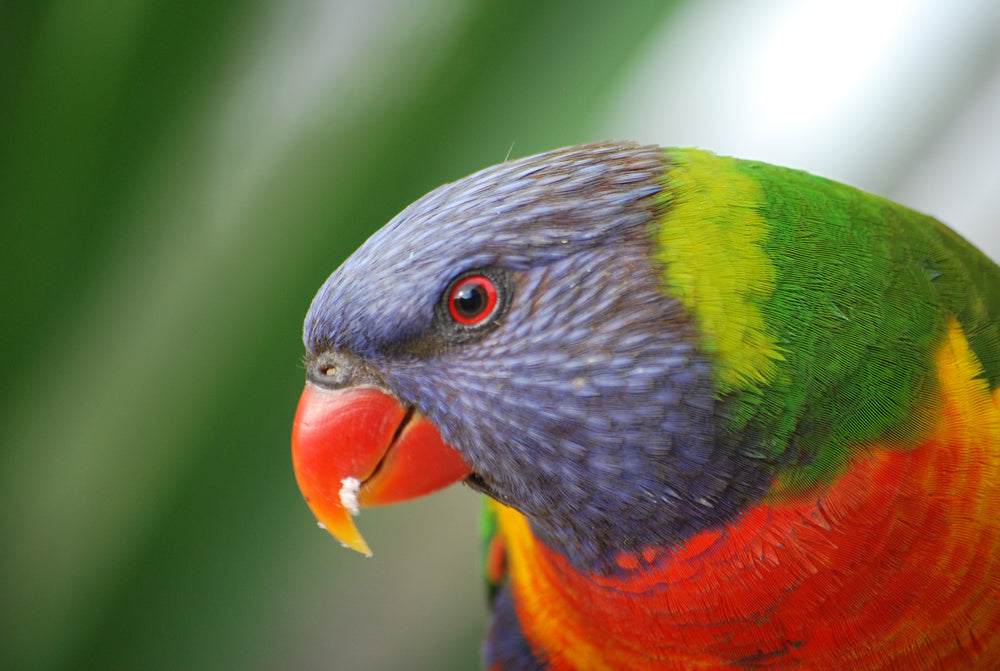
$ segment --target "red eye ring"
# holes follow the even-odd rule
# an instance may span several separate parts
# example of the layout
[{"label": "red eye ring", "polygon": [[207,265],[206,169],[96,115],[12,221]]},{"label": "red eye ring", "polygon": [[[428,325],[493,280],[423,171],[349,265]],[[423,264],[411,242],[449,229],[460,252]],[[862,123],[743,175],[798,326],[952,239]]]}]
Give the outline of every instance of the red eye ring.
[{"label": "red eye ring", "polygon": [[450,315],[458,323],[465,326],[475,326],[484,323],[496,310],[498,302],[498,294],[497,289],[493,281],[484,275],[469,275],[456,282],[449,292],[447,302]]}]

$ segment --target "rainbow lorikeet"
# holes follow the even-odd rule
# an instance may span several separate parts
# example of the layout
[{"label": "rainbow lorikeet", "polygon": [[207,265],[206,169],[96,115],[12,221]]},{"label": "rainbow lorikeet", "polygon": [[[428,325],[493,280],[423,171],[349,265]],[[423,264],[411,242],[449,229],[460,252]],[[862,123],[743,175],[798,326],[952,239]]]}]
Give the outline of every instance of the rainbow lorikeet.
[{"label": "rainbow lorikeet", "polygon": [[1000,268],[942,223],[891,202],[803,172],[691,150],[606,143],[573,147],[495,166],[426,194],[368,240],[321,288],[304,320],[308,378],[293,428],[293,459],[299,486],[320,523],[350,548],[369,552],[351,517],[362,506],[405,500],[461,480],[488,496],[484,526],[493,614],[483,653],[489,669],[1000,669]]}]

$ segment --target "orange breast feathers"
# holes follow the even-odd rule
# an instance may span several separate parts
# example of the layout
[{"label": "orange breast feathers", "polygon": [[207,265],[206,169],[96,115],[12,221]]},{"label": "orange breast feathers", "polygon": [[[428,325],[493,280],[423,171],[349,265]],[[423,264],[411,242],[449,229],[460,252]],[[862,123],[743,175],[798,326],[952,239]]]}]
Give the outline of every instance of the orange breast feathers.
[{"label": "orange breast feathers", "polygon": [[620,572],[612,577],[577,573],[566,560],[533,539],[527,520],[518,512],[495,503],[516,607],[523,631],[534,649],[554,669],[892,669],[923,670],[1000,669],[1000,390],[991,392],[960,328],[954,324],[936,356],[941,390],[937,427],[920,447],[904,450],[868,446],[861,448],[845,473],[823,490],[793,502],[758,504],[727,526],[702,532],[677,549],[654,548],[619,558]]}]

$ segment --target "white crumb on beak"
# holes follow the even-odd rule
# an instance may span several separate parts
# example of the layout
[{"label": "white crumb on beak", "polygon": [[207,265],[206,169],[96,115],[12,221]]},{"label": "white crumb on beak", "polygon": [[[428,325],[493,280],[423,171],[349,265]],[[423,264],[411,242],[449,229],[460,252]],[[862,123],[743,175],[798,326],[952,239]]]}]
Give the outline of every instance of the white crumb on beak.
[{"label": "white crumb on beak", "polygon": [[317,521],[317,525],[320,529],[325,530],[327,530],[327,528],[323,522],[319,521]]},{"label": "white crumb on beak", "polygon": [[342,487],[339,492],[340,500],[345,509],[349,511],[351,515],[356,516],[359,514],[360,510],[358,502],[358,494],[361,484],[359,479],[352,477],[346,477],[341,480]]}]

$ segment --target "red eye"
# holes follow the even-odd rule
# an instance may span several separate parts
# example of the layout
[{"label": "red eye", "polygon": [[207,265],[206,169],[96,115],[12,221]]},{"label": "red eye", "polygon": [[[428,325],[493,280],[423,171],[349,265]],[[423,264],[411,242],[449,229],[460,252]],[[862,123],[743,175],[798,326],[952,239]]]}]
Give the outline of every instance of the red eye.
[{"label": "red eye", "polygon": [[496,285],[488,278],[482,275],[471,275],[458,281],[451,289],[448,298],[448,308],[453,319],[460,324],[468,326],[478,325],[486,321],[495,311],[498,300]]}]

